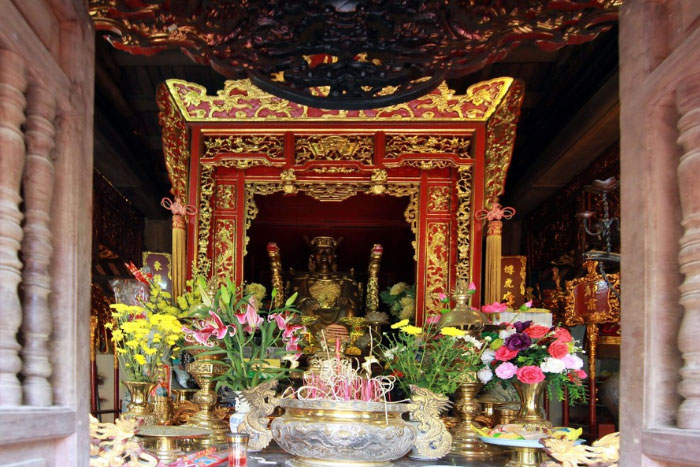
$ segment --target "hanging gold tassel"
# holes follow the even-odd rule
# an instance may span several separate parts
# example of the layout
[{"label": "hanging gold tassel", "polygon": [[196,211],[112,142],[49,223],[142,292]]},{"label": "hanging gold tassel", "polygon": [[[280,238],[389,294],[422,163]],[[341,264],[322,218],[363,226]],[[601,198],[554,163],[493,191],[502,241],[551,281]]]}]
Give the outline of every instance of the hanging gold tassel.
[{"label": "hanging gold tassel", "polygon": [[510,219],[515,213],[515,209],[508,207],[502,207],[496,198],[490,210],[482,209],[476,212],[475,217],[477,220],[488,221],[488,226],[486,244],[484,278],[484,303],[489,304],[501,301],[500,290],[501,292],[502,224],[501,219]]},{"label": "hanging gold tassel", "polygon": [[500,301],[501,277],[501,272],[502,222],[498,220],[489,221],[486,241],[485,264],[485,272],[484,299],[486,304],[490,304]]},{"label": "hanging gold tassel", "polygon": [[184,291],[187,272],[186,269],[186,227],[187,217],[195,215],[197,211],[192,205],[183,205],[178,197],[173,201],[168,198],[162,198],[161,204],[164,208],[172,212],[173,216],[172,221],[172,253],[170,269],[171,273],[172,283],[173,298],[179,297]]}]

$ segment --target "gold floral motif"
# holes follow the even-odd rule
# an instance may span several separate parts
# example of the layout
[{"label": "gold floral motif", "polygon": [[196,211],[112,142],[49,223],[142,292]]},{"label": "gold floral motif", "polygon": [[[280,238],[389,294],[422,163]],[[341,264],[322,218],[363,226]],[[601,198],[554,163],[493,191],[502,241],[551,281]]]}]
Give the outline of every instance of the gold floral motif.
[{"label": "gold floral motif", "polygon": [[369,184],[365,183],[315,183],[301,182],[299,185],[299,190],[319,201],[327,201],[338,202],[343,201],[363,191],[369,190]]},{"label": "gold floral motif", "polygon": [[374,149],[374,137],[371,135],[311,135],[309,136],[297,136],[295,140],[295,157],[296,163],[301,164],[310,161],[358,161],[364,164],[371,165]]},{"label": "gold floral motif", "polygon": [[521,265],[520,272],[521,283],[520,284],[520,290],[521,296],[525,297],[526,272],[527,270],[526,266],[527,260],[527,256],[523,255],[520,258]]},{"label": "gold floral motif", "polygon": [[258,216],[259,210],[254,200],[255,190],[248,188],[251,186],[247,184],[245,192],[245,234],[244,243],[243,256],[247,255],[247,246],[249,242],[249,238],[247,234],[251,225],[253,220]]},{"label": "gold floral motif", "polygon": [[444,222],[430,222],[427,227],[427,256],[426,279],[426,314],[439,314],[442,306],[439,295],[448,292],[448,283],[449,269],[448,265],[449,251],[449,235],[448,223]]},{"label": "gold floral motif", "polygon": [[403,154],[453,154],[461,158],[470,158],[469,151],[471,138],[469,135],[447,136],[423,135],[410,135],[402,134],[394,135],[388,134],[386,137],[385,159],[396,159]]},{"label": "gold floral motif", "polygon": [[446,186],[435,186],[428,189],[428,210],[434,212],[440,212],[449,211],[451,193],[450,192],[450,187]]},{"label": "gold floral motif", "polygon": [[472,166],[459,167],[456,189],[458,206],[456,215],[457,227],[457,277],[471,281],[471,266],[470,261],[471,255],[472,217],[471,213],[472,195]]},{"label": "gold floral motif", "polygon": [[157,91],[157,102],[160,110],[159,115],[159,123],[162,129],[162,143],[166,167],[171,182],[173,195],[183,200],[187,200],[188,163],[190,156],[189,149],[189,133],[187,124],[182,113],[178,111],[174,100],[165,85],[160,85]]},{"label": "gold floral motif", "polygon": [[314,167],[310,169],[313,173],[326,174],[348,174],[358,172],[360,168],[354,167]]},{"label": "gold floral motif", "polygon": [[217,209],[234,209],[236,202],[236,187],[233,185],[220,185],[216,187],[216,197],[215,195]]},{"label": "gold floral motif", "polygon": [[308,120],[397,120],[406,119],[486,121],[494,112],[510,88],[514,80],[509,77],[500,77],[470,86],[465,95],[457,95],[443,83],[434,91],[411,102],[394,105],[379,109],[357,110],[327,110],[307,107],[267,94],[256,87],[248,80],[230,80],[226,82],[223,90],[218,91],[216,96],[209,96],[205,87],[197,84],[175,79],[166,80],[166,84],[183,116],[189,121],[229,121],[242,120],[253,121],[274,120],[278,121],[302,119]]},{"label": "gold floral motif", "polygon": [[212,214],[211,198],[214,192],[215,186],[215,181],[213,177],[214,166],[202,166],[200,177],[200,203],[198,213],[197,237],[198,239],[196,257],[196,261],[193,269],[194,275],[201,275],[208,277],[210,271],[211,263],[207,255],[209,243]]},{"label": "gold floral motif", "polygon": [[[401,160],[398,166],[409,167],[413,167],[418,168],[424,170],[428,170],[445,168],[450,167],[457,167],[457,164],[453,161],[449,159],[436,159],[416,157],[412,157]],[[387,164],[387,166],[391,166],[391,164]]]},{"label": "gold floral motif", "polygon": [[244,170],[252,167],[261,166],[271,166],[272,164],[265,156],[247,156],[245,157],[227,157],[223,159],[214,160],[210,159],[201,159],[200,162],[203,165],[214,165],[218,167],[235,168],[235,169]]},{"label": "gold floral motif", "polygon": [[235,246],[236,242],[235,221],[231,219],[218,219],[216,222],[216,231],[214,248],[215,266],[215,274],[218,279],[219,283],[224,283],[229,279],[235,283]]},{"label": "gold floral motif", "polygon": [[283,158],[284,135],[228,135],[226,136],[213,136],[204,138],[204,144],[205,148],[204,157],[214,157],[220,154],[263,154],[271,158]]},{"label": "gold floral motif", "polygon": [[498,201],[498,197],[504,192],[506,175],[511,160],[516,134],[516,128],[524,95],[524,89],[522,83],[516,80],[502,102],[487,123],[487,139],[485,157],[486,164],[485,177],[485,193],[484,206],[489,206]]}]

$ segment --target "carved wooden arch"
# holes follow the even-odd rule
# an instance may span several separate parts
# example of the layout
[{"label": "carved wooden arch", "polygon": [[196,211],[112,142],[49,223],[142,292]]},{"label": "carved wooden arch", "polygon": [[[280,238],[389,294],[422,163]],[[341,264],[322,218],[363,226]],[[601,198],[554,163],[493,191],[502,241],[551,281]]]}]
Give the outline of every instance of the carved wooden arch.
[{"label": "carved wooden arch", "polygon": [[456,95],[443,84],[433,92],[413,101],[381,109],[344,111],[309,108],[263,93],[246,81],[230,81],[214,96],[207,95],[203,86],[178,80],[168,80],[157,89],[166,165],[173,185],[173,194],[198,207],[198,213],[188,227],[186,256],[194,271],[235,278],[240,283],[243,279],[243,258],[246,252],[247,230],[257,211],[251,196],[258,194],[303,192],[325,202],[361,193],[416,197],[413,215],[415,242],[418,323],[426,312],[437,312],[440,308],[438,294],[449,292],[458,276],[480,284],[482,226],[472,221],[473,212],[493,203],[502,194],[515,140],[515,130],[524,92],[522,83],[506,76],[475,84],[463,95]]}]

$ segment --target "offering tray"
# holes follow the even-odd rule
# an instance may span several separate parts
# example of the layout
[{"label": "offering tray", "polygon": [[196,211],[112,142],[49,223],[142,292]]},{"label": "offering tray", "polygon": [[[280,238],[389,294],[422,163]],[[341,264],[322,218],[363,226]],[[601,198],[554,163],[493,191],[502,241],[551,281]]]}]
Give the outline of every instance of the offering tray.
[{"label": "offering tray", "polygon": [[[543,448],[538,439],[518,439],[496,438],[483,436],[479,436],[480,440],[485,443],[499,446],[509,448],[512,452],[510,460],[504,465],[507,467],[539,467],[542,461],[541,449]],[[574,444],[582,444],[584,440],[576,440]]]},{"label": "offering tray", "polygon": [[184,426],[152,426],[149,425],[138,428],[135,435],[145,439],[154,439],[156,444],[154,454],[162,463],[166,464],[174,461],[185,454],[178,445],[178,441],[185,440],[203,439],[212,434],[210,430],[200,428]]}]

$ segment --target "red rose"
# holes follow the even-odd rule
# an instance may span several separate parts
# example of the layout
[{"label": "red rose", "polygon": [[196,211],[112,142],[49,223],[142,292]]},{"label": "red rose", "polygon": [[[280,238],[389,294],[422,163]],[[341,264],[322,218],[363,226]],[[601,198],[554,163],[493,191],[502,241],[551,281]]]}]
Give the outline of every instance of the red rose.
[{"label": "red rose", "polygon": [[561,359],[566,356],[569,352],[569,345],[565,342],[560,340],[556,340],[548,347],[548,353],[554,358]]},{"label": "red rose", "polygon": [[533,384],[538,383],[544,381],[545,377],[544,373],[539,367],[530,365],[519,368],[516,373],[518,380],[526,384]]},{"label": "red rose", "polygon": [[550,328],[545,326],[537,325],[531,325],[530,327],[526,328],[523,332],[528,335],[532,339],[540,339],[548,333]]},{"label": "red rose", "polygon": [[579,379],[583,379],[587,378],[587,374],[585,371],[578,369],[580,370],[575,370],[575,374],[577,375]]},{"label": "red rose", "polygon": [[509,349],[504,345],[495,351],[495,360],[504,361],[504,362],[512,359],[518,354],[519,350],[511,350]]},{"label": "red rose", "polygon": [[555,338],[563,342],[568,343],[572,341],[573,339],[570,333],[567,329],[563,328],[557,328],[554,333]]}]

